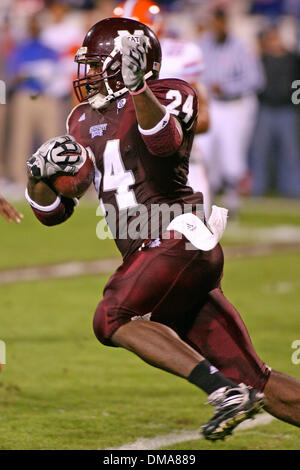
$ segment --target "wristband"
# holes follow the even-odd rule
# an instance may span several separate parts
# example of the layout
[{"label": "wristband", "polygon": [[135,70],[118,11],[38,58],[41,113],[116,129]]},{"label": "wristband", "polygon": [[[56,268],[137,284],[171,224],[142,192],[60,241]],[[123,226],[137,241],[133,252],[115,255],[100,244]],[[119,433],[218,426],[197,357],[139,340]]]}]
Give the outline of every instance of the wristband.
[{"label": "wristband", "polygon": [[141,134],[147,136],[156,134],[166,127],[169,122],[170,118],[170,114],[166,109],[166,113],[162,119],[151,129],[142,129],[139,124],[138,127],[138,129]]},{"label": "wristband", "polygon": [[146,90],[147,86],[146,82],[144,80],[144,84],[142,88],[137,91],[130,91],[129,89],[129,93],[134,96],[138,95],[142,93]]},{"label": "wristband", "polygon": [[61,201],[61,199],[58,195],[55,201],[50,205],[46,206],[42,206],[38,204],[33,200],[30,197],[28,191],[28,190],[26,187],[25,193],[25,197],[31,206],[36,209],[45,212],[50,212],[56,209],[59,205]]}]

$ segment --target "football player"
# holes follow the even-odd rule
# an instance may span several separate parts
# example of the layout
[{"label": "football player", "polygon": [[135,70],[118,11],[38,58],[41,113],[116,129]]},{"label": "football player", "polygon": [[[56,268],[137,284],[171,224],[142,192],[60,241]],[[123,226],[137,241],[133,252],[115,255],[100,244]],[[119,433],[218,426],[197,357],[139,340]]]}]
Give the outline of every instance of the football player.
[{"label": "football player", "polygon": [[[120,346],[135,353],[148,363],[186,379],[209,394],[209,402],[217,408],[214,417],[201,428],[206,439],[224,438],[243,420],[256,414],[264,402],[263,390],[267,399],[266,409],[277,416],[299,426],[300,420],[300,382],[273,371],[257,357],[245,327],[238,313],[224,296],[220,288],[223,266],[223,252],[218,242],[225,225],[226,211],[217,209],[209,221],[212,233],[207,229],[203,213],[196,208],[203,205],[202,193],[194,193],[187,185],[188,162],[197,120],[197,97],[193,88],[185,82],[177,79],[158,80],[161,58],[160,44],[154,33],[142,23],[124,18],[108,18],[94,25],[87,34],[75,58],[78,65],[78,77],[74,82],[74,88],[80,103],[70,114],[67,125],[68,134],[48,142],[28,160],[29,177],[26,196],[37,218],[45,225],[59,224],[69,218],[74,211],[75,201],[59,196],[47,182],[47,177],[59,170],[74,174],[82,146],[88,149],[94,159],[95,171],[95,187],[106,211],[108,223],[112,225],[113,219],[109,213],[112,207],[116,216],[115,241],[123,257],[123,263],[108,281],[103,297],[96,310],[93,324],[96,337],[106,346]],[[172,216],[171,225],[162,218],[155,221],[152,209],[160,205],[170,208],[175,204],[188,209],[187,213]],[[129,236],[128,225],[146,226],[148,221],[147,235]],[[142,210],[144,218],[139,217]]]},{"label": "football player", "polygon": [[11,205],[4,197],[0,195],[0,215],[4,217],[8,222],[12,222],[13,221],[17,223],[20,223],[22,218],[23,218],[23,214],[22,214]]}]

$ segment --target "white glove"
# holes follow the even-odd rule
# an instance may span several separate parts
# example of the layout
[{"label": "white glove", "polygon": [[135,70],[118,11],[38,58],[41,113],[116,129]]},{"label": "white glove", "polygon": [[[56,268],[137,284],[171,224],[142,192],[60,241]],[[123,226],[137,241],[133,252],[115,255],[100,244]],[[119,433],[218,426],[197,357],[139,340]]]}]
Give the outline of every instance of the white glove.
[{"label": "white glove", "polygon": [[27,161],[27,167],[31,175],[36,179],[47,178],[57,173],[65,173],[71,175],[76,174],[84,163],[86,156],[86,151],[81,145],[77,143],[73,137],[69,135],[64,135],[49,140],[42,145]]},{"label": "white glove", "polygon": [[140,36],[139,43],[137,43],[133,36],[122,36],[122,75],[124,83],[127,88],[132,91],[136,91],[142,87],[144,83],[144,76],[146,71],[147,63],[146,50],[147,46],[146,40],[144,36]]}]

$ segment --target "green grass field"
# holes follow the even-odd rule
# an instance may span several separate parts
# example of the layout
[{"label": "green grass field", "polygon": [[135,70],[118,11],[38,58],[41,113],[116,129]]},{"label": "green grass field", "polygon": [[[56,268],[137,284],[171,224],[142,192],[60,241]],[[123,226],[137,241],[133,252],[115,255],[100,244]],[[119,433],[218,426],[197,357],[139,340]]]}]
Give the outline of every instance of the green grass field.
[{"label": "green grass field", "polygon": [[[0,339],[5,341],[7,349],[7,364],[3,366],[0,376],[0,449],[102,449],[121,446],[142,437],[149,438],[176,431],[195,430],[211,416],[212,409],[204,405],[205,395],[183,380],[149,366],[127,351],[115,348],[107,348],[98,343],[92,331],[92,318],[108,276],[89,275],[66,279],[20,282],[0,286]],[[224,292],[240,311],[248,327],[254,344],[261,357],[275,369],[281,370],[300,379],[300,365],[294,365],[291,360],[293,340],[299,339],[300,252],[294,249],[286,252],[277,251],[266,256],[225,260]],[[119,256],[111,241],[100,242],[96,237],[96,204],[88,203],[82,205],[72,219],[63,226],[47,229],[37,223],[29,209],[25,209],[25,220],[17,227],[0,220],[1,242],[0,270],[25,266],[45,265],[73,260],[92,260]],[[212,444],[202,440],[180,443],[167,448],[175,449],[300,449],[300,430],[275,420],[269,424],[240,432],[224,442]],[[299,209],[295,214],[295,202],[283,202],[279,204],[272,200],[257,204],[250,202],[246,205],[239,225],[246,230],[251,227],[268,228],[279,226],[300,227]],[[225,244],[236,244],[235,237],[226,236]]]}]

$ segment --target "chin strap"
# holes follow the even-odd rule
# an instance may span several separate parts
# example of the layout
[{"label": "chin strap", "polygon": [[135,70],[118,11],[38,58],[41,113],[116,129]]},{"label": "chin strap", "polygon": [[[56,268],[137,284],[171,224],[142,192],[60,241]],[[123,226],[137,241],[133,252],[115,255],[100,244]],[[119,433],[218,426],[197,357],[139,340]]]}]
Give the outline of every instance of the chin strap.
[{"label": "chin strap", "polygon": [[92,108],[97,110],[99,109],[103,109],[107,107],[112,99],[115,98],[111,95],[108,95],[106,96],[100,93],[99,93],[88,99],[88,101]]}]

